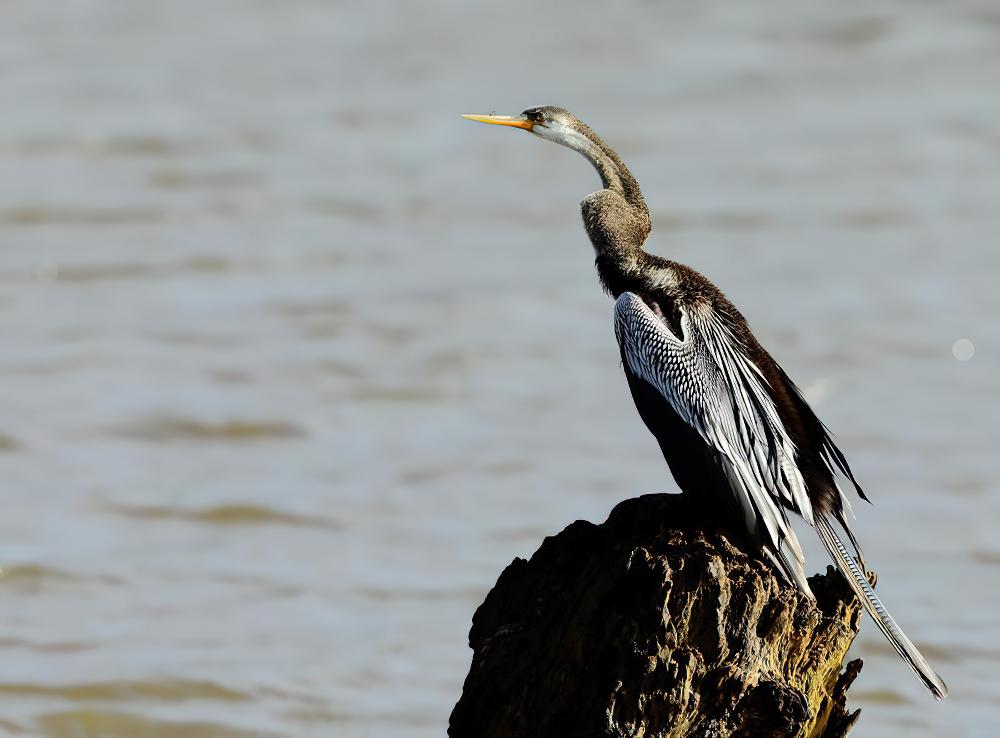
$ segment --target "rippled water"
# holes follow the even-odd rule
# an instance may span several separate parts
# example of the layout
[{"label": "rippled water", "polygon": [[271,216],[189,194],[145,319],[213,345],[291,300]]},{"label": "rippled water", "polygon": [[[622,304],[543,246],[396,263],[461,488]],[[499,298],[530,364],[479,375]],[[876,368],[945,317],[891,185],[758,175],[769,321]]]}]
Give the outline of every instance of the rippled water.
[{"label": "rippled water", "polygon": [[[0,734],[52,736],[441,736],[470,660],[465,638],[473,611],[504,566],[577,517],[600,521],[620,498],[674,487],[628,396],[610,326],[610,304],[598,289],[576,205],[598,182],[579,157],[516,132],[465,124],[457,114],[562,103],[595,125],[631,164],[655,213],[650,249],[698,267],[724,287],[838,434],[876,505],[859,505],[859,531],[887,602],[951,684],[953,699],[934,705],[869,624],[855,647],[867,664],[852,694],[864,711],[857,735],[993,736],[1000,704],[1000,565],[997,421],[1000,192],[1000,14],[994,1],[936,4],[889,1],[869,6],[578,2],[532,3],[110,2],[33,3],[0,2],[0,309],[2,317],[0,456],[4,508],[0,530]],[[974,342],[974,358],[958,362],[951,349],[961,337]]]}]

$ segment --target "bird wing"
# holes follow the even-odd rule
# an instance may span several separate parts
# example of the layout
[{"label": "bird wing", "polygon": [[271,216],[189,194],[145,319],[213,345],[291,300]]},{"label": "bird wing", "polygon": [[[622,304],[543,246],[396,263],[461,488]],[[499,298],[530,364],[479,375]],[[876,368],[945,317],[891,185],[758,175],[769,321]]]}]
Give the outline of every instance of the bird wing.
[{"label": "bird wing", "polygon": [[[679,318],[671,322],[679,327],[680,337],[636,294],[625,292],[618,298],[615,308],[615,329],[627,371],[651,385],[682,420],[692,427],[720,458],[731,488],[746,515],[751,531],[762,525],[766,536],[763,549],[785,575],[811,596],[803,570],[803,554],[785,513],[785,505],[798,512],[817,529],[823,543],[857,597],[901,657],[911,666],[935,697],[942,700],[948,693],[947,686],[906,636],[875,593],[861,562],[860,552],[841,511],[834,513],[857,550],[859,561],[855,561],[833,527],[829,513],[814,512],[796,461],[796,448],[782,422],[767,387],[767,381],[748,353],[746,346],[724,317],[711,308],[678,306]],[[831,473],[838,467],[857,486],[846,460],[824,431],[821,457]]]},{"label": "bird wing", "polygon": [[637,294],[624,292],[615,303],[615,328],[626,369],[656,388],[682,420],[689,424],[718,455],[731,487],[747,517],[751,530],[762,524],[780,569],[808,593],[802,568],[804,556],[785,512],[785,504],[814,525],[813,509],[795,459],[795,447],[768,392],[766,379],[751,359],[744,344],[720,314],[713,310],[679,306],[680,338]]}]

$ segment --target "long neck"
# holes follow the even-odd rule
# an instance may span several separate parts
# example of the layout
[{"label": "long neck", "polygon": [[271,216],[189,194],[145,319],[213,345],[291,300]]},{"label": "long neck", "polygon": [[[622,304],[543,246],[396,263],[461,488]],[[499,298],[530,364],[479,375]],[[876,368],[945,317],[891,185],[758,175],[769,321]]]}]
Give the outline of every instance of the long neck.
[{"label": "long neck", "polygon": [[581,204],[584,224],[596,253],[596,262],[601,279],[608,291],[615,295],[630,287],[637,273],[642,255],[642,245],[651,230],[651,224],[648,209],[636,180],[617,154],[593,131],[581,124],[579,132],[570,145],[588,159],[600,175],[604,189],[589,195]]},{"label": "long neck", "polygon": [[637,181],[617,154],[591,129],[581,122],[580,131],[585,142],[581,147],[573,146],[590,161],[600,175],[604,188],[620,194],[631,207],[648,221],[649,217],[648,209]]}]

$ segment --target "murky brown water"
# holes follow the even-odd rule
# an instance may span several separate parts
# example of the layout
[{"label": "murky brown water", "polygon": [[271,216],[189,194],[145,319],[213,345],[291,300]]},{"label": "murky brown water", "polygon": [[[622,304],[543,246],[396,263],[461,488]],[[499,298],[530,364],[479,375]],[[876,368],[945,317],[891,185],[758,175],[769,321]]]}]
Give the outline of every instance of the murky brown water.
[{"label": "murky brown water", "polygon": [[[888,603],[952,686],[953,699],[934,705],[869,625],[856,646],[867,662],[853,696],[865,710],[858,735],[993,736],[1000,707],[1000,505],[996,452],[1000,248],[1000,11],[994,1],[935,4],[892,1],[825,11],[799,4],[547,3],[98,2],[0,2],[0,310],[3,316],[0,563],[0,734],[51,736],[441,736],[471,657],[464,641],[472,613],[502,567],[575,518],[601,519],[620,498],[673,486],[630,401],[576,205],[598,182],[579,157],[521,134],[464,123],[457,114],[562,103],[592,123],[631,163],[655,212],[650,249],[699,267],[724,287],[837,432],[876,505],[859,507],[858,527]],[[974,341],[974,358],[958,362],[951,348],[960,337]]]}]

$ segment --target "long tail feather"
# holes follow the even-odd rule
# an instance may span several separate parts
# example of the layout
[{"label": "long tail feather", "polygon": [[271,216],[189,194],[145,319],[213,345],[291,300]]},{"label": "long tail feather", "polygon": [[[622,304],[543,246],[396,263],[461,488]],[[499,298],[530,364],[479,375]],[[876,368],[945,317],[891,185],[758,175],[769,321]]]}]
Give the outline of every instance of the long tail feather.
[{"label": "long tail feather", "polygon": [[803,564],[795,558],[786,545],[782,545],[776,552],[772,551],[770,546],[764,544],[761,549],[785,580],[797,586],[802,593],[811,599],[815,600],[815,596],[810,587],[804,572]]},{"label": "long tail feather", "polygon": [[948,688],[897,624],[875,593],[864,572],[850,555],[828,518],[819,514],[816,518],[816,527],[825,546],[839,569],[872,618],[903,660],[907,662],[923,683],[936,699],[944,699],[948,694]]}]

